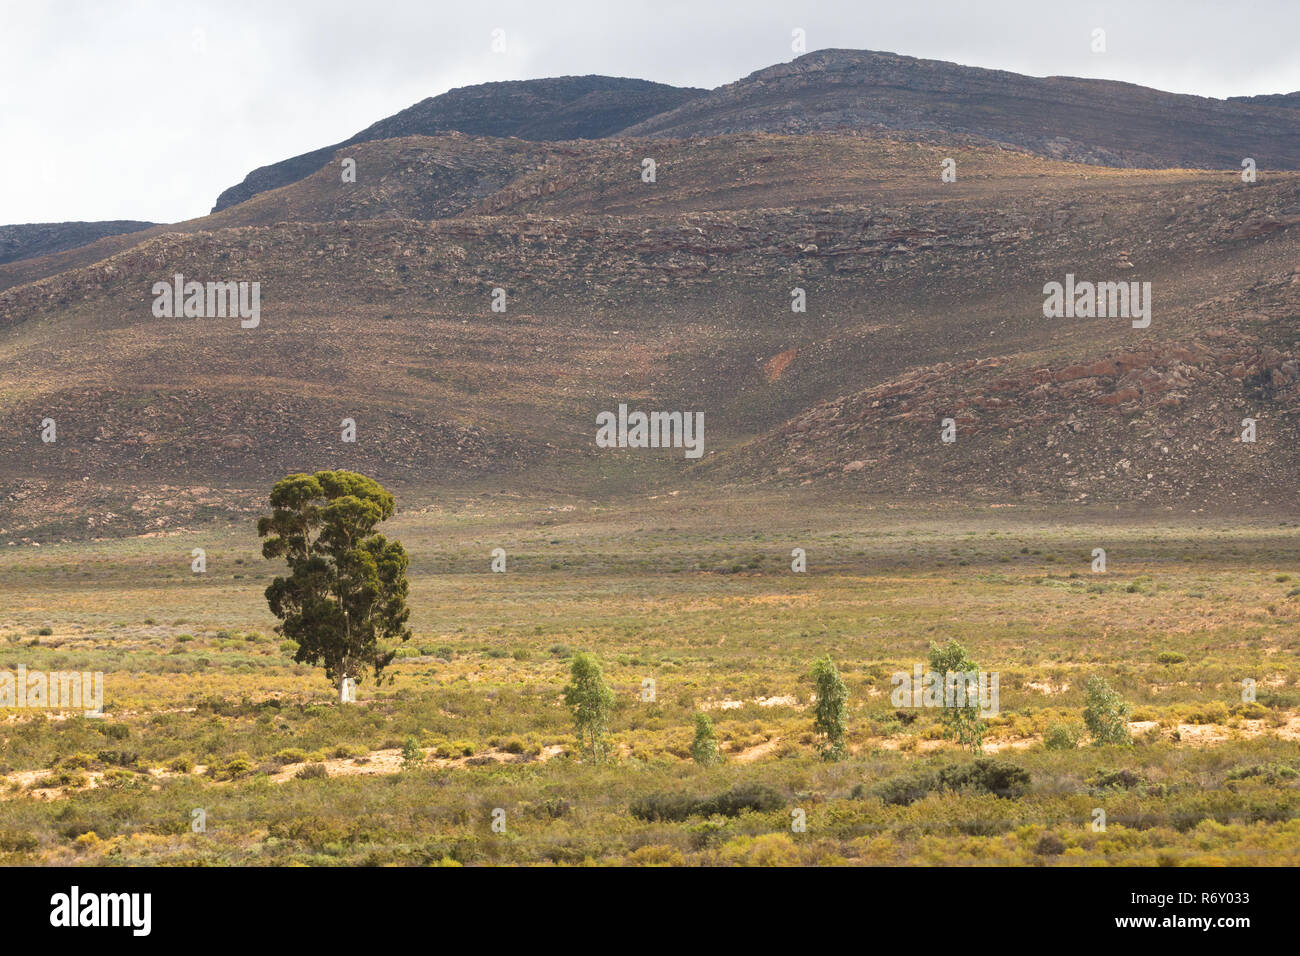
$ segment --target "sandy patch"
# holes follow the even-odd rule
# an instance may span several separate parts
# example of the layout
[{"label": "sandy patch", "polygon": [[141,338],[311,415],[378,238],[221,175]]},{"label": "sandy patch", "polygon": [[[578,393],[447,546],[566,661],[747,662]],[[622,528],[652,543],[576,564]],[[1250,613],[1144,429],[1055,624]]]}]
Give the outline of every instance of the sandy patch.
[{"label": "sandy patch", "polygon": [[749,763],[767,757],[776,750],[781,743],[781,738],[773,738],[773,739],[733,754],[728,754],[726,759],[739,763]]},{"label": "sandy patch", "polygon": [[[748,702],[764,708],[775,707],[789,707],[796,710],[805,710],[807,705],[800,704],[798,698],[793,695],[775,695],[770,697],[759,697],[753,698]],[[739,709],[745,705],[746,701],[735,699],[728,699],[714,700],[710,699],[699,704],[699,710],[706,711]]]},{"label": "sandy patch", "polygon": [[1063,682],[1058,685],[1054,685],[1049,681],[1045,681],[1039,682],[1031,681],[1025,683],[1025,687],[1045,695],[1049,696],[1061,693],[1067,690],[1070,686],[1069,682]]}]

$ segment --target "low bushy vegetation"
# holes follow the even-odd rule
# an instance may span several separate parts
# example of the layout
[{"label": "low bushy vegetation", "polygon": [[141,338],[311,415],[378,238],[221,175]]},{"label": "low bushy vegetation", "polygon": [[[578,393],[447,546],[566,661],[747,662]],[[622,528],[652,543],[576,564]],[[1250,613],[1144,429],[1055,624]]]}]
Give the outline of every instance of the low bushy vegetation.
[{"label": "low bushy vegetation", "polygon": [[[0,863],[259,865],[581,863],[688,865],[1260,865],[1293,863],[1300,849],[1299,601],[1287,599],[1272,569],[1300,563],[1300,541],[1292,524],[1107,525],[1108,575],[1046,562],[1047,555],[1090,554],[1098,528],[1017,523],[999,511],[957,522],[871,511],[823,498],[816,508],[762,506],[763,521],[738,518],[721,533],[714,512],[682,497],[623,514],[512,504],[500,515],[488,505],[390,519],[411,557],[412,656],[393,659],[386,686],[363,682],[357,704],[341,705],[315,666],[294,663],[259,595],[271,580],[252,534],[204,533],[0,551],[0,573],[25,606],[0,619],[1,667],[103,670],[105,718],[12,711],[0,749]],[[889,679],[951,644],[1001,678],[1001,707],[980,726],[980,755],[934,708],[891,705]],[[514,540],[507,577],[486,573],[485,542]],[[189,545],[208,547],[209,576],[197,581],[188,571]],[[791,574],[784,560],[796,540],[811,558],[807,574]],[[239,557],[241,581],[212,572]],[[207,811],[207,832],[190,830],[193,808]],[[491,830],[493,809],[506,810],[506,833]],[[1093,830],[1095,809],[1105,810],[1106,829]]]}]

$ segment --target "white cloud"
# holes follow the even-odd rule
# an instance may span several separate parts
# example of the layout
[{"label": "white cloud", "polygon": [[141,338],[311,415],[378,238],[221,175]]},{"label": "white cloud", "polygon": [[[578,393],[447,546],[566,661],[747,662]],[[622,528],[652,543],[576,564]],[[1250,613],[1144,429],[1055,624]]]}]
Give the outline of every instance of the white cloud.
[{"label": "white cloud", "polygon": [[[1176,91],[1219,96],[1300,90],[1300,60],[1294,56],[1294,38],[1300,34],[1300,5],[1286,0],[1242,6],[1202,2],[1044,4],[1039,0],[990,0],[976,4],[847,0],[805,4],[764,0],[621,3],[599,0],[566,3],[331,0],[297,6],[253,0],[126,0],[115,4],[87,2],[9,5],[0,10],[0,139],[5,163],[0,179],[0,223],[130,218],[174,221],[207,213],[218,193],[255,167],[337,141],[427,96],[483,81],[594,73],[637,77],[680,85],[713,87],[790,57],[790,29],[806,28],[809,50],[831,47],[876,49],[1039,75],[1064,74],[1119,79]],[[1098,57],[1087,48],[1093,26],[1107,29],[1108,52]],[[489,47],[493,27],[507,29],[509,53],[495,56]]]}]

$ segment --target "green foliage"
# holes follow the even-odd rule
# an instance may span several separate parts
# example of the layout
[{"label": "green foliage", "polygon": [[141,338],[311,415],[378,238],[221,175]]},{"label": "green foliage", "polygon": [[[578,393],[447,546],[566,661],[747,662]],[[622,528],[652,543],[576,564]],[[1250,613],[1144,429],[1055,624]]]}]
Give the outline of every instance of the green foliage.
[{"label": "green foliage", "polygon": [[1228,781],[1237,781],[1255,779],[1273,786],[1280,782],[1294,780],[1300,776],[1300,772],[1293,766],[1278,762],[1276,763],[1251,765],[1230,771],[1224,778]]},{"label": "green foliage", "polygon": [[691,748],[691,754],[693,759],[702,766],[709,766],[721,762],[721,756],[718,749],[717,739],[711,719],[705,713],[697,712],[695,716],[695,733]]},{"label": "green foliage", "polygon": [[1086,681],[1086,704],[1083,715],[1084,721],[1095,744],[1131,745],[1132,741],[1126,723],[1131,709],[1108,684],[1103,678],[1094,675]]},{"label": "green foliage", "polygon": [[978,667],[969,657],[964,647],[955,640],[951,640],[942,647],[932,646],[929,653],[929,664],[931,671],[943,676],[945,683],[945,706],[941,709],[939,719],[945,735],[972,751],[977,753],[982,751],[982,743],[988,727],[979,714],[978,695],[966,694],[962,705],[947,706],[946,681],[948,674],[963,674],[978,672]]},{"label": "green foliage", "polygon": [[887,804],[907,806],[934,792],[968,792],[992,794],[1004,799],[1016,799],[1025,795],[1030,790],[1031,778],[1029,773],[1015,764],[994,758],[980,757],[969,763],[944,766],[937,771],[929,769],[918,769],[883,782],[874,789],[874,794]]},{"label": "green foliage", "polygon": [[31,834],[10,830],[0,831],[0,851],[7,853],[29,853],[38,849],[40,844],[38,839]]},{"label": "green foliage", "polygon": [[712,796],[699,796],[683,793],[653,793],[634,801],[628,809],[635,818],[646,821],[680,822],[694,816],[715,816],[735,817],[746,811],[769,812],[780,808],[785,802],[777,792],[761,784],[742,784]]},{"label": "green foliage", "polygon": [[1044,737],[1044,746],[1049,750],[1075,750],[1083,736],[1083,728],[1075,722],[1054,722],[1048,725]]},{"label": "green foliage", "polygon": [[1141,774],[1127,768],[1112,769],[1108,768],[1100,768],[1086,780],[1089,786],[1093,791],[1116,790],[1132,790],[1142,785],[1145,781]]},{"label": "green foliage", "polygon": [[123,740],[130,736],[130,729],[128,725],[120,723],[104,723],[97,726],[99,730],[104,736],[114,740]]},{"label": "green foliage", "polygon": [[206,772],[216,780],[221,781],[233,780],[251,773],[254,768],[253,761],[247,753],[240,752],[223,759],[213,760]]},{"label": "green foliage", "polygon": [[[872,791],[882,802],[888,805],[907,806],[922,799],[938,788],[937,775],[932,772],[921,770],[916,770],[888,779],[876,785]],[[853,792],[854,797],[863,795],[866,788],[860,785]]]},{"label": "green foliage", "polygon": [[425,764],[426,756],[417,739],[413,736],[406,739],[401,750],[402,770],[407,771],[417,769]]},{"label": "green foliage", "polygon": [[1165,666],[1184,663],[1187,661],[1187,656],[1178,652],[1168,651],[1163,651],[1157,657],[1157,662]]},{"label": "green foliage", "polygon": [[580,652],[574,658],[571,668],[571,680],[564,690],[564,702],[572,711],[580,748],[587,758],[596,761],[602,761],[608,753],[607,733],[614,700],[613,694],[605,682],[600,665],[592,655]]},{"label": "green foliage", "polygon": [[409,558],[401,544],[373,531],[377,525],[395,512],[394,498],[377,481],[349,471],[321,471],[313,475],[293,474],[276,483],[270,495],[271,513],[258,519],[258,536],[267,538],[262,549],[265,559],[285,558],[289,567],[289,577],[277,577],[265,592],[270,609],[282,621],[276,631],[296,642],[295,662],[324,666],[328,678],[337,686],[345,679],[360,680],[366,667],[372,668],[377,684],[396,653],[382,649],[382,642],[409,639],[406,576]]},{"label": "green foliage", "polygon": [[848,694],[847,689],[832,659],[827,654],[814,662],[811,675],[815,687],[814,730],[823,740],[821,751],[824,759],[837,761],[846,757],[845,734],[845,716]]},{"label": "green foliage", "polygon": [[1018,798],[1028,792],[1031,781],[1029,773],[1017,765],[1004,760],[980,757],[967,764],[956,764],[943,768],[939,773],[939,782],[943,789],[954,791],[973,790],[979,792],[985,792],[1007,799]]}]

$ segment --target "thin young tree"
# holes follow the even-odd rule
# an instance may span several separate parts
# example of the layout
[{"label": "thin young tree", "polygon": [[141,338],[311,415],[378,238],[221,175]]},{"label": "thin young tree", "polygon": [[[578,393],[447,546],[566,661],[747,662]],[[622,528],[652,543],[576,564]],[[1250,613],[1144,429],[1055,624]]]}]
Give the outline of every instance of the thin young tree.
[{"label": "thin young tree", "polygon": [[697,712],[694,719],[695,723],[695,732],[693,741],[690,749],[693,760],[702,766],[710,766],[721,762],[721,755],[718,749],[718,744],[713,724],[708,715],[701,712]]},{"label": "thin young tree", "polygon": [[[929,654],[929,669],[943,681],[944,703],[939,715],[944,734],[975,753],[981,753],[987,725],[980,715],[978,694],[969,693],[971,685],[962,675],[978,674],[978,667],[969,657],[964,647],[955,640],[951,640],[944,646],[932,645]],[[947,691],[949,680],[955,681],[953,687],[961,686],[963,699],[958,703],[955,692],[952,706],[948,706]]]},{"label": "thin young tree", "polygon": [[1130,708],[1101,676],[1093,675],[1086,680],[1085,708],[1083,714],[1085,724],[1095,744],[1110,744],[1118,746],[1131,746],[1132,738],[1127,725]]},{"label": "thin young tree", "polygon": [[271,514],[260,517],[257,527],[266,560],[285,558],[290,574],[275,578],[265,593],[271,611],[282,621],[276,631],[298,643],[294,661],[324,667],[327,678],[339,688],[340,702],[347,701],[348,682],[360,682],[366,669],[372,669],[377,685],[397,652],[385,649],[385,644],[409,639],[407,598],[408,557],[402,545],[375,531],[376,526],[395,512],[394,497],[372,478],[348,471],[321,471],[311,475],[294,473],[276,483],[270,494]]},{"label": "thin young tree", "polygon": [[571,668],[571,680],[564,690],[564,702],[572,710],[580,748],[589,759],[600,761],[604,759],[608,750],[607,739],[608,727],[615,697],[605,682],[600,665],[592,655],[581,652],[575,655]]},{"label": "thin young tree", "polygon": [[815,686],[814,730],[823,740],[821,752],[824,759],[834,761],[842,760],[847,752],[845,741],[845,716],[848,693],[835,665],[828,654],[813,662],[812,679]]}]

